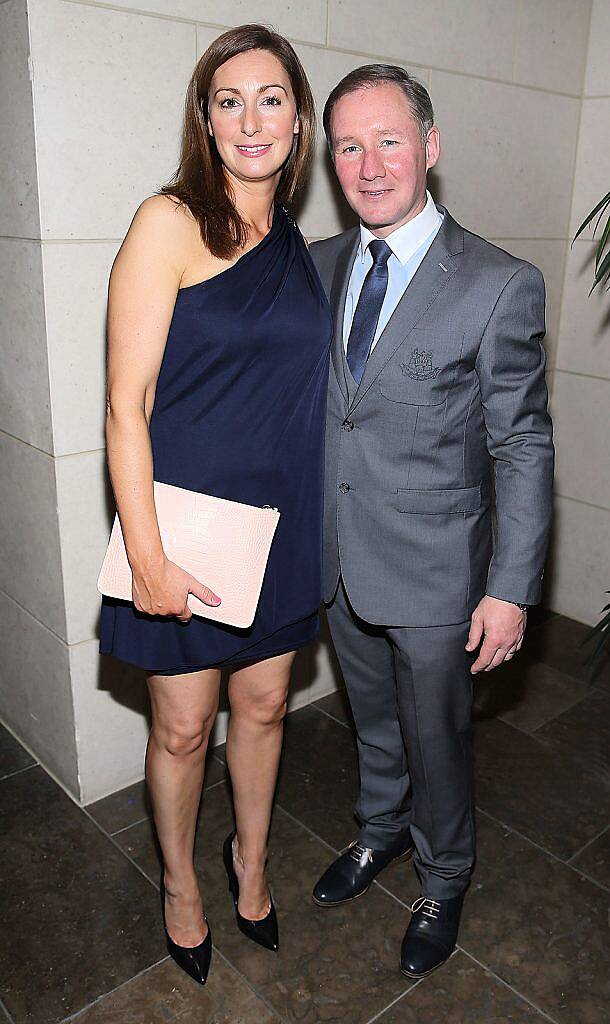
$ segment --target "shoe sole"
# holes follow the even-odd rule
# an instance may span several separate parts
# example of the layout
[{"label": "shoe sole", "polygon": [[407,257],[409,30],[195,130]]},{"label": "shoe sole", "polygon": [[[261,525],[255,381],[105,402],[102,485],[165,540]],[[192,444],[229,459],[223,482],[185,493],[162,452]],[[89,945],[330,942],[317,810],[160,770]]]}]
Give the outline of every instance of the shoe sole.
[{"label": "shoe sole", "polygon": [[[376,879],[372,879],[374,880],[362,891],[354,895],[338,901],[320,901],[312,893],[312,900],[316,906],[323,907],[332,907],[342,905],[355,900],[366,894],[369,891],[370,887]],[[404,853],[388,862],[386,868],[395,863],[401,863],[410,859],[414,852],[414,846]]]},{"label": "shoe sole", "polygon": [[354,895],[338,901],[319,901],[312,893],[312,900],[316,906],[322,907],[324,908],[342,905],[355,900],[363,896],[369,891],[370,885],[360,892]]},{"label": "shoe sole", "polygon": [[403,968],[401,964],[399,964],[400,970],[403,975],[411,979],[416,980],[422,979],[428,976],[448,962],[451,957],[448,957],[436,965],[430,970],[426,972],[417,974],[409,972]]}]

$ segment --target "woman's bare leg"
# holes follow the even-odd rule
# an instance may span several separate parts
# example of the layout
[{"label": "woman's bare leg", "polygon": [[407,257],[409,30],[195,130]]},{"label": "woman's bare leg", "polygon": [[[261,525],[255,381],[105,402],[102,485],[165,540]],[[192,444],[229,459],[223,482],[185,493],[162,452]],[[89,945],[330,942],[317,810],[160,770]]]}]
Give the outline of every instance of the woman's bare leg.
[{"label": "woman's bare leg", "polygon": [[181,675],[147,675],[147,681],[151,703],[153,722],[146,753],[146,778],[153,808],[155,824],[164,859],[166,899],[165,904],[166,926],[172,940],[182,946],[197,946],[207,933],[193,861],[194,841],[197,815],[201,794],[209,735],[217,713],[220,679],[220,670],[213,669]]},{"label": "woman's bare leg", "polygon": [[240,887],[239,912],[250,920],[263,919],[269,911],[269,893],[265,878],[265,862],[267,854],[267,841],[283,735],[283,721],[285,716],[290,674],[295,651],[275,657],[249,664],[232,672],[229,684],[231,712],[227,738],[226,753],[233,791],[237,830],[237,837],[234,847],[234,864]]}]

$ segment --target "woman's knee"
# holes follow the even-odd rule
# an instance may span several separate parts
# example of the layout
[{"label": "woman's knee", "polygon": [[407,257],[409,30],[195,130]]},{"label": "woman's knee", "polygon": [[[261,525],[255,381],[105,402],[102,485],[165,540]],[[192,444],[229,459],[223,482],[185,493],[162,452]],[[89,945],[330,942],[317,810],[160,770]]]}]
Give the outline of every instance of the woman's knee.
[{"label": "woman's knee", "polygon": [[205,754],[215,715],[211,715],[202,721],[191,720],[175,721],[158,721],[153,726],[153,732],[157,740],[167,752],[177,757],[182,757],[194,754],[199,751]]},{"label": "woman's knee", "polygon": [[287,710],[288,690],[286,685],[262,692],[241,692],[235,691],[230,695],[231,712],[247,718],[261,725],[273,725],[281,723],[285,716]]}]

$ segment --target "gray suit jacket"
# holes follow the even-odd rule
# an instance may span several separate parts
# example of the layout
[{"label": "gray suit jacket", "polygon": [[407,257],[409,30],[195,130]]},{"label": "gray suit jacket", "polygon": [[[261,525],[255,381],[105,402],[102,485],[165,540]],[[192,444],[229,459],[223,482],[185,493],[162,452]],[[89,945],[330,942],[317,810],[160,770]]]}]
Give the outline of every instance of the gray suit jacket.
[{"label": "gray suit jacket", "polygon": [[[330,301],[335,321],[327,416],[324,551],[324,600],[331,601],[341,571],[354,610],[368,622],[385,625],[430,626],[466,621],[483,594],[533,605],[539,601],[551,517],[554,452],[544,373],[544,279],[537,269],[462,228],[441,206],[443,225],[371,353],[357,389],[345,362],[342,329],[346,291],[359,240],[358,228],[311,245],[310,251]],[[495,483],[495,514],[492,521],[492,493]]]}]

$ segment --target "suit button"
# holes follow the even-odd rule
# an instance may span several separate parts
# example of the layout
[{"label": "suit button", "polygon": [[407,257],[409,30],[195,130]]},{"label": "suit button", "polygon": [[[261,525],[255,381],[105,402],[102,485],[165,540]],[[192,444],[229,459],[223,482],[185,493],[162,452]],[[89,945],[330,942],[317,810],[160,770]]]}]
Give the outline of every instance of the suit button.
[{"label": "suit button", "polygon": [[354,429],[355,424],[350,420],[346,420],[343,424],[343,429],[347,431],[350,431]]},{"label": "suit button", "polygon": [[348,492],[350,490],[350,486],[347,482],[342,482],[339,486],[339,491],[344,494]]}]

